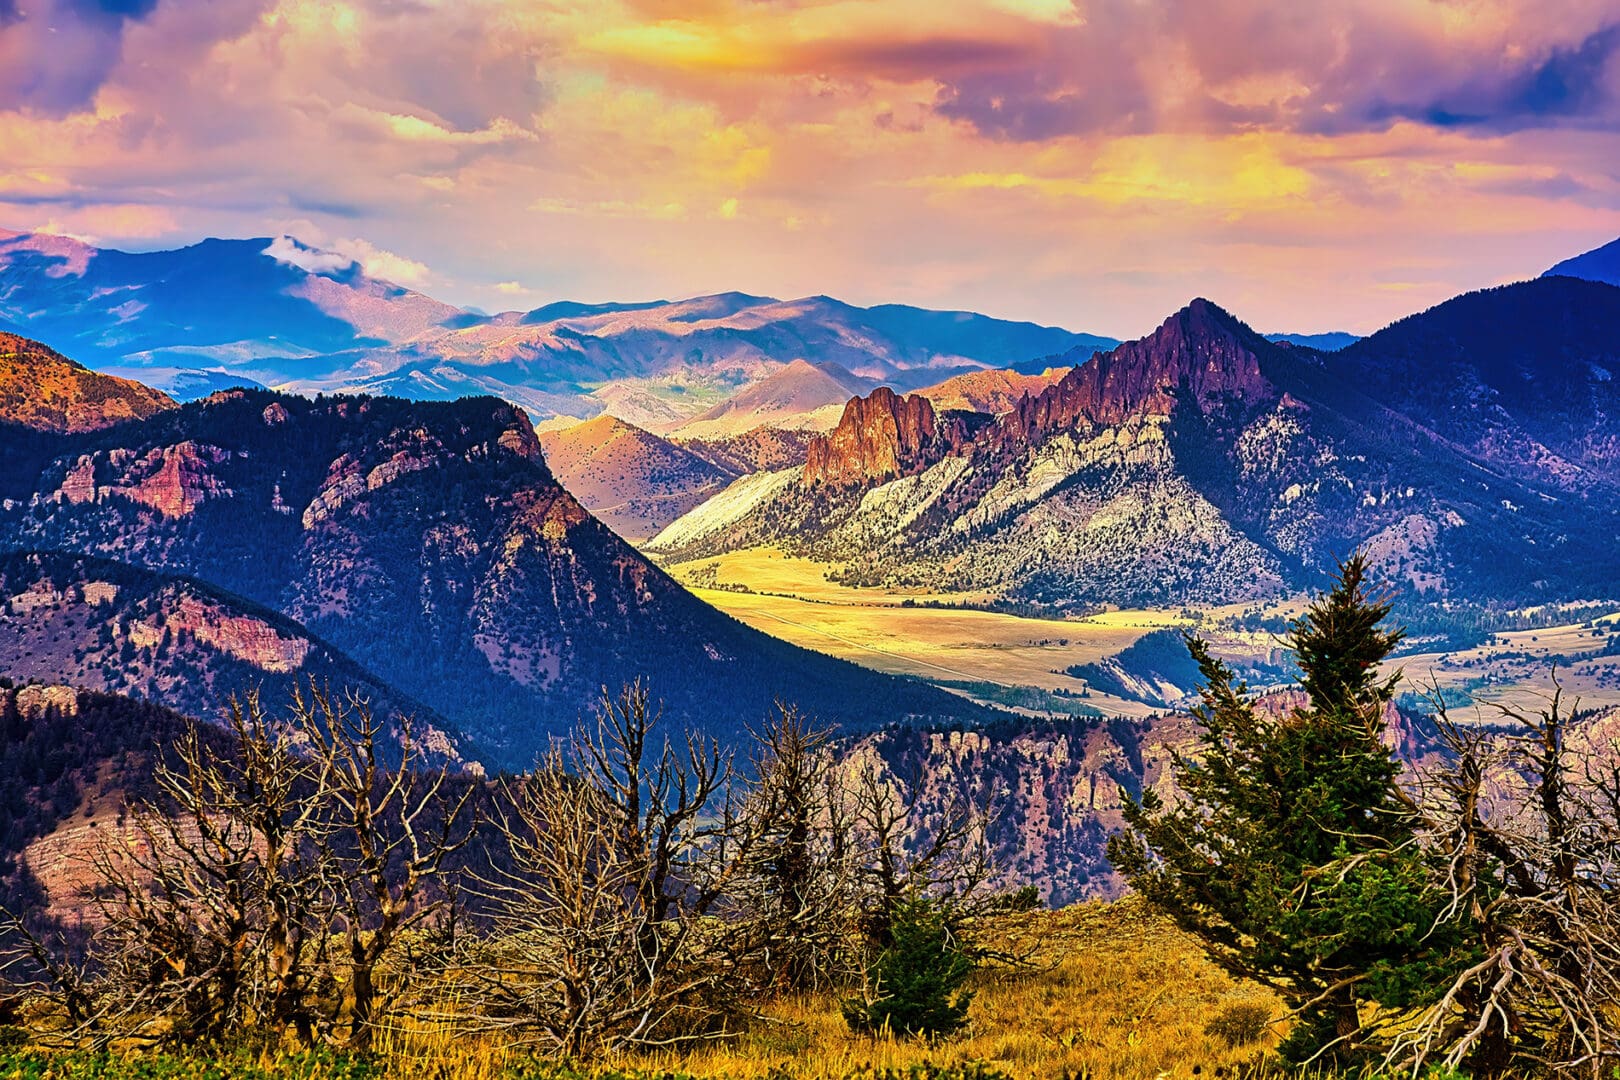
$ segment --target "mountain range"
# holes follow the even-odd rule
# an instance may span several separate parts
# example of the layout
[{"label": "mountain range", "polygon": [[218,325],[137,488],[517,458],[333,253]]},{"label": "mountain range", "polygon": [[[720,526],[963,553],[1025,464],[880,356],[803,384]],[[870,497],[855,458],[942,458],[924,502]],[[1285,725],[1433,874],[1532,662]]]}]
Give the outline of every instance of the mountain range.
[{"label": "mountain range", "polygon": [[[481,316],[366,276],[357,265],[292,241],[216,241],[178,252],[123,256],[51,236],[0,238],[0,321],[48,334],[68,354],[164,379],[174,394],[95,372],[27,337],[0,336],[0,677],[77,685],[212,717],[228,694],[257,687],[273,700],[304,679],[331,680],[424,721],[442,752],[498,768],[525,768],[608,687],[645,676],[671,719],[729,737],[783,700],[843,730],[847,757],[872,760],[926,810],[992,792],[1004,796],[995,839],[1011,882],[1039,879],[1054,900],[1118,891],[1103,853],[1124,790],[1165,789],[1167,759],[1190,738],[1188,717],[1041,719],[995,715],[962,698],[805,651],[751,630],[695,599],[628,541],[671,561],[765,543],[824,561],[847,583],[966,591],[1059,615],[1114,605],[1210,604],[1284,596],[1318,585],[1339,554],[1360,546],[1411,595],[1446,606],[1612,598],[1620,563],[1620,294],[1589,255],[1537,280],[1465,295],[1362,338],[1260,334],[1209,300],[1194,300],[1145,337],[1125,344],[966,315],[729,295],[666,304],[552,305],[531,312]],[[69,707],[104,736],[129,715],[142,733],[177,731],[179,719],[105,694],[0,683],[0,717],[20,732],[62,732]],[[221,388],[243,377],[305,388],[367,386],[414,396],[303,396],[261,387]],[[610,414],[537,432],[523,401]],[[1156,681],[1124,652],[1075,678]]]},{"label": "mountain range", "polygon": [[[80,580],[54,564],[19,577],[9,615],[35,623],[10,631],[19,643],[53,639],[51,659],[107,688],[160,688],[159,700],[194,709],[196,700],[162,689],[214,664],[210,659],[172,660],[154,675],[96,681],[109,656],[152,639],[219,650],[231,619],[256,618],[280,644],[261,654],[245,647],[232,653],[233,672],[316,673],[352,662],[372,684],[431,709],[487,765],[518,768],[587,710],[603,687],[645,676],[673,718],[725,733],[757,721],[781,698],[856,730],[906,716],[969,719],[981,710],[958,697],[792,647],[741,625],[692,597],[584,510],[552,477],[532,425],[520,408],[486,397],[441,404],[363,397],[308,399],[260,390],[235,390],[89,432],[53,432],[11,422],[0,425],[0,551],[62,553],[108,560],[151,576],[120,585],[115,607],[103,608],[84,582],[123,581],[109,570],[81,571]],[[185,693],[238,689],[218,679],[199,679]],[[315,654],[317,643],[333,657],[324,669],[292,661]],[[42,590],[52,604],[15,599]]]},{"label": "mountain range", "polygon": [[1620,288],[1566,277],[1550,277],[1457,298],[1331,353],[1268,340],[1208,300],[1195,300],[1150,335],[1074,366],[1059,380],[998,416],[973,423],[937,410],[926,397],[881,390],[848,404],[837,428],[811,442],[805,467],[749,478],[666,528],[647,546],[670,560],[768,544],[839,565],[845,583],[982,591],[1003,600],[1071,612],[1106,605],[1214,604],[1279,596],[1319,583],[1337,556],[1358,546],[1370,551],[1381,572],[1427,598],[1520,604],[1612,594],[1620,557],[1612,542],[1620,516]]},{"label": "mountain range", "polygon": [[[96,369],[134,377],[179,397],[199,397],[231,385],[262,385],[295,392],[364,392],[435,401],[488,393],[522,405],[537,419],[558,415],[584,419],[605,412],[660,432],[694,419],[797,361],[822,371],[841,370],[843,397],[883,381],[914,388],[961,372],[1012,365],[1080,347],[1108,348],[1115,340],[963,312],[932,311],[893,304],[863,309],[822,295],[787,301],[732,292],[671,302],[588,304],[565,302],[491,315],[465,310],[370,275],[353,259],[287,237],[206,241],[174,251],[126,253],[51,234],[4,233],[0,235],[0,327],[37,339]],[[722,416],[718,428],[689,434],[741,434],[747,427]]]}]

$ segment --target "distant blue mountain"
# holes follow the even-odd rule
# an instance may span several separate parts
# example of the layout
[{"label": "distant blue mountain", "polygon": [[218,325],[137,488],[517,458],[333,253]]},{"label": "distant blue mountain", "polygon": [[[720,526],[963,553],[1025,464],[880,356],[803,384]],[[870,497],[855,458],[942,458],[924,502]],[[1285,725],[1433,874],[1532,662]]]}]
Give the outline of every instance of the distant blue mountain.
[{"label": "distant blue mountain", "polygon": [[[270,254],[272,239],[208,240],[179,250],[138,253],[93,248],[68,238],[23,234],[0,238],[0,319],[86,363],[195,364],[202,358],[234,365],[270,358],[289,358],[388,345],[406,329],[444,320],[459,310],[389,283],[370,279],[354,264],[287,240],[283,245],[289,259],[330,264],[319,273]],[[369,319],[357,313],[363,306],[372,308]]]},{"label": "distant blue mountain", "polygon": [[1545,272],[1544,276],[1566,276],[1620,286],[1620,238],[1607,244],[1559,263]]},{"label": "distant blue mountain", "polygon": [[1285,343],[1304,346],[1326,352],[1338,351],[1360,340],[1360,336],[1344,332],[1324,332],[1311,334],[1289,333],[1275,333],[1263,335],[1269,340],[1276,343]]},{"label": "distant blue mountain", "polygon": [[1112,347],[1114,340],[960,311],[934,311],[899,305],[861,308],[823,295],[788,301],[736,292],[680,300],[627,303],[556,302],[525,312],[485,314],[455,307],[368,274],[354,260],[286,237],[206,241],[173,251],[134,253],[100,249],[57,235],[0,233],[0,327],[37,339],[92,367],[124,369],[188,398],[240,382],[308,392],[362,389],[430,399],[494,392],[541,416],[590,416],[611,407],[630,422],[679,421],[797,361],[840,366],[865,379],[911,388],[984,367],[1044,368],[1052,355]]}]

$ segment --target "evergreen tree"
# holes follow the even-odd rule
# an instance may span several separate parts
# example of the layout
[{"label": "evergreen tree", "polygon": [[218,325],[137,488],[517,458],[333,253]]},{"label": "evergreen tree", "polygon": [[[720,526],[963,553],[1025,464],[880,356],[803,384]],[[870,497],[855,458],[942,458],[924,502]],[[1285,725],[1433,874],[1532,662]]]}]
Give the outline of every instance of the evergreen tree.
[{"label": "evergreen tree", "polygon": [[976,967],[973,955],[964,946],[940,907],[924,897],[899,902],[893,915],[890,944],[875,958],[868,971],[869,992],[874,996],[847,1000],[842,1009],[851,1030],[866,1032],[890,1031],[902,1035],[948,1035],[962,1027],[973,995],[961,989]]},{"label": "evergreen tree", "polygon": [[1382,627],[1391,605],[1367,589],[1365,560],[1358,554],[1341,564],[1337,581],[1293,626],[1288,641],[1300,668],[1306,704],[1290,709],[1265,708],[1199,638],[1187,639],[1202,676],[1199,749],[1174,761],[1174,776],[1186,799],[1169,806],[1150,790],[1124,808],[1129,829],[1110,844],[1111,857],[1133,886],[1201,940],[1212,957],[1231,971],[1269,984],[1298,1010],[1298,1022],[1284,1051],[1297,1060],[1325,1051],[1347,1057],[1360,1042],[1362,1002],[1401,1007],[1419,998],[1446,950],[1433,929],[1438,908],[1416,838],[1418,819],[1397,785],[1401,765],[1385,743],[1385,714],[1400,677],[1378,670],[1403,635]]}]

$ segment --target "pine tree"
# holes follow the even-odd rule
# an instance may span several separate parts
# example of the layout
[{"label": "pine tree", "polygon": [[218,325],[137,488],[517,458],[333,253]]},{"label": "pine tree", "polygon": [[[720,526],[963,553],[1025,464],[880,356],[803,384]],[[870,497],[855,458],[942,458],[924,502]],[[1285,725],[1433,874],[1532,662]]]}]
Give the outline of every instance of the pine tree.
[{"label": "pine tree", "polygon": [[963,1025],[973,994],[962,989],[976,966],[973,955],[964,945],[939,906],[923,897],[902,901],[894,910],[890,944],[875,958],[867,974],[871,997],[846,1000],[842,1009],[851,1030],[927,1036],[951,1034]]},{"label": "pine tree", "polygon": [[1367,589],[1365,560],[1359,554],[1341,564],[1337,581],[1293,626],[1288,640],[1299,667],[1306,705],[1286,710],[1263,707],[1202,639],[1187,639],[1202,676],[1201,704],[1193,710],[1202,727],[1197,752],[1174,761],[1174,776],[1186,798],[1172,807],[1150,790],[1124,808],[1129,829],[1110,844],[1111,857],[1133,886],[1202,941],[1210,955],[1229,970],[1275,987],[1300,1015],[1285,1050],[1298,1061],[1323,1051],[1347,1057],[1360,1042],[1362,1002],[1402,1007],[1421,995],[1446,944],[1432,934],[1437,905],[1416,839],[1418,820],[1399,788],[1400,763],[1384,742],[1386,712],[1400,675],[1380,675],[1380,666],[1403,637],[1401,631],[1382,629],[1391,605]]}]

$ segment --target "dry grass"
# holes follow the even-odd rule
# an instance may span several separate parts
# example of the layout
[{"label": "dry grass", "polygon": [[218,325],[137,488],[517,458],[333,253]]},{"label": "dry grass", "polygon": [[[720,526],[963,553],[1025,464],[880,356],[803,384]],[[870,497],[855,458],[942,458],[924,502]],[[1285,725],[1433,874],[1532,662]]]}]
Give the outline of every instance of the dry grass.
[{"label": "dry grass", "polygon": [[[1191,625],[1181,609],[1118,610],[1067,620],[1041,620],[991,612],[901,606],[907,601],[985,603],[983,594],[933,594],[918,590],[847,587],[826,579],[838,566],[786,555],[776,549],[755,548],[670,566],[669,571],[703,600],[761,631],[793,643],[886,672],[947,681],[979,681],[1049,690],[1077,688],[1062,669],[1116,655],[1150,630]],[[1445,689],[1475,689],[1521,707],[1534,707],[1546,692],[1548,657],[1590,654],[1604,643],[1588,627],[1570,625],[1496,635],[1503,643],[1466,651],[1408,656],[1398,660],[1413,691],[1433,680]],[[1590,708],[1620,704],[1620,657],[1587,657],[1559,669],[1568,693]],[[1224,631],[1213,636],[1218,653],[1232,659],[1269,659],[1282,644],[1270,634]],[[1293,618],[1302,612],[1303,601],[1297,598],[1260,604],[1236,604],[1204,610],[1207,625],[1255,608],[1270,617]],[[1111,714],[1146,715],[1150,707],[1098,694],[1089,703]],[[1606,634],[1619,614],[1598,621]]]},{"label": "dry grass", "polygon": [[[1494,642],[1467,651],[1415,655],[1399,659],[1412,691],[1434,684],[1444,689],[1471,691],[1481,700],[1495,700],[1517,708],[1534,710],[1543,707],[1549,688],[1548,671],[1554,658],[1565,657],[1571,662],[1559,664],[1558,677],[1568,698],[1578,698],[1585,709],[1620,705],[1620,656],[1593,656],[1606,642],[1592,632],[1596,629],[1602,636],[1614,632],[1619,615],[1611,614],[1595,621],[1595,628],[1577,624],[1495,634]],[[1490,718],[1496,714],[1487,707],[1482,714]]]},{"label": "dry grass", "polygon": [[[768,1077],[837,1080],[864,1066],[901,1068],[925,1061],[940,1065],[979,1062],[1028,1080],[1088,1075],[1099,1079],[1222,1076],[1264,1054],[1277,1040],[1273,1031],[1254,1044],[1234,1047],[1205,1028],[1223,1008],[1237,1002],[1256,1002],[1278,1017],[1283,1010],[1273,997],[1256,987],[1240,985],[1209,963],[1191,940],[1135,899],[1005,917],[989,935],[995,947],[1033,956],[1028,967],[989,967],[978,974],[968,1030],[953,1038],[932,1043],[852,1035],[842,1020],[835,995],[818,995],[772,1003],[746,1033],[731,1041],[708,1043],[678,1051],[623,1055],[600,1064],[629,1072],[748,1080]],[[496,1043],[463,1039],[435,1029],[391,1033],[382,1046],[392,1075],[497,1080],[521,1055]]]},{"label": "dry grass", "polygon": [[[1059,672],[1072,665],[1094,662],[1121,651],[1151,629],[1176,623],[1178,616],[1171,612],[1117,613],[1095,620],[1043,620],[983,611],[901,606],[907,601],[983,603],[986,597],[966,594],[934,595],[914,590],[856,589],[829,582],[825,575],[835,567],[765,549],[752,549],[670,567],[671,573],[705,601],[757,629],[793,643],[887,672],[948,681],[986,681],[1004,685],[1075,690],[1079,684]],[[1101,697],[1092,704],[1128,716],[1148,711],[1140,704]],[[720,588],[706,588],[695,582],[712,579]]]}]

